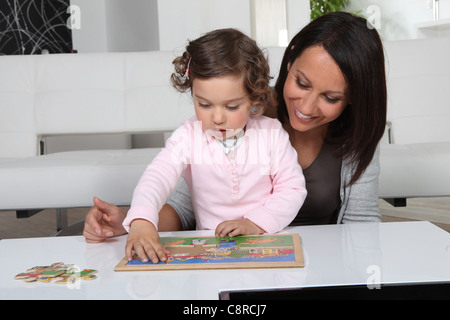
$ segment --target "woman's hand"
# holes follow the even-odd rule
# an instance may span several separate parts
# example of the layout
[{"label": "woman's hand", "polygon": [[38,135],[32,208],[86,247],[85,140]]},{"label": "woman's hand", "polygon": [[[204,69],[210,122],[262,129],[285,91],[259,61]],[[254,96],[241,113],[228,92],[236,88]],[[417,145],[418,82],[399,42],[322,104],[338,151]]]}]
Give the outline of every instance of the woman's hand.
[{"label": "woman's hand", "polygon": [[123,228],[122,223],[127,213],[125,212],[115,205],[101,200],[94,196],[94,206],[92,206],[86,217],[84,227],[83,234],[87,242],[92,243],[101,242],[112,237],[126,234],[126,230]]}]

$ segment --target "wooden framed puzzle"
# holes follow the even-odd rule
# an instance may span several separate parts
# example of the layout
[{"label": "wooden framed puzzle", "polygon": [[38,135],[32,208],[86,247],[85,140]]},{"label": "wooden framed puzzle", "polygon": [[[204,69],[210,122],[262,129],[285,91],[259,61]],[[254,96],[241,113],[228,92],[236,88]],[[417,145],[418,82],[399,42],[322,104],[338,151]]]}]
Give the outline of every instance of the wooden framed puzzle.
[{"label": "wooden framed puzzle", "polygon": [[164,237],[160,238],[161,243],[170,253],[166,262],[160,262],[155,264],[151,262],[142,262],[135,254],[130,262],[125,258],[121,260],[114,270],[119,271],[137,271],[170,270],[215,269],[250,268],[300,268],[304,267],[303,255],[300,237],[298,234],[277,234],[275,235],[260,235],[229,237]]}]

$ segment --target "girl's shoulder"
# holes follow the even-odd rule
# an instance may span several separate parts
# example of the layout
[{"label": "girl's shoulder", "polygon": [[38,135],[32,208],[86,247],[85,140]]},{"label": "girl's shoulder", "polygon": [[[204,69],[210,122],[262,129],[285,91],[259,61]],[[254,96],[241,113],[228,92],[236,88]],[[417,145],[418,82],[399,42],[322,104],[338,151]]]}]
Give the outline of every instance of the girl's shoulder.
[{"label": "girl's shoulder", "polygon": [[263,115],[259,115],[259,116],[249,118],[249,120],[247,126],[251,128],[271,129],[275,129],[282,128],[282,126],[279,120],[275,118],[268,117]]}]

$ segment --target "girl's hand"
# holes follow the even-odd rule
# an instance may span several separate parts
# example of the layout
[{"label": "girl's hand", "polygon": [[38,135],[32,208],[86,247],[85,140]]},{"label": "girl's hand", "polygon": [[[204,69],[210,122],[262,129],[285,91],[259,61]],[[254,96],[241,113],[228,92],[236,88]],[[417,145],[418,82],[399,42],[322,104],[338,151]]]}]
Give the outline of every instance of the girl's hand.
[{"label": "girl's hand", "polygon": [[239,219],[235,220],[231,220],[225,221],[219,224],[216,229],[215,235],[219,237],[244,235],[253,234],[258,234],[265,233],[265,230],[264,230],[255,224],[251,221],[247,219]]},{"label": "girl's hand", "polygon": [[167,257],[166,256],[169,252],[162,247],[157,230],[153,224],[146,220],[137,219],[132,221],[125,249],[125,253],[128,260],[131,261],[133,249],[142,262],[146,262],[150,259],[153,263],[157,263],[160,261],[166,261]]}]

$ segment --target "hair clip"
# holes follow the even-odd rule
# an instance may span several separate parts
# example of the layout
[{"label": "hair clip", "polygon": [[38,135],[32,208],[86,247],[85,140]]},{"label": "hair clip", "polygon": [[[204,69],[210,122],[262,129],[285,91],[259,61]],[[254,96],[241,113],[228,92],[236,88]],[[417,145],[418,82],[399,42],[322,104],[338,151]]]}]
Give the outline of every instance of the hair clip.
[{"label": "hair clip", "polygon": [[189,71],[191,60],[191,58],[189,58],[189,59],[186,70],[184,75],[189,81]]}]

